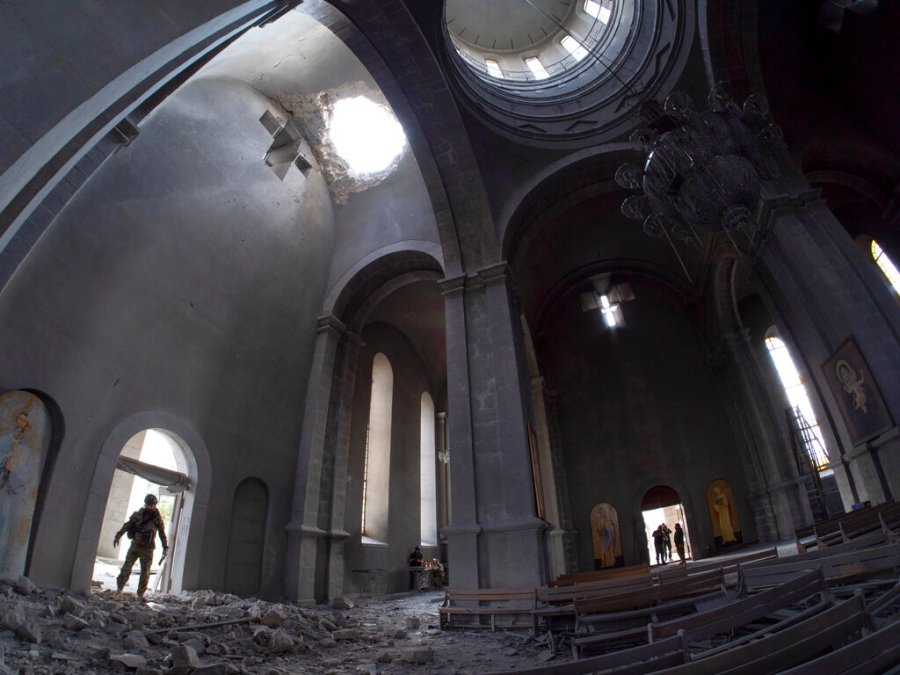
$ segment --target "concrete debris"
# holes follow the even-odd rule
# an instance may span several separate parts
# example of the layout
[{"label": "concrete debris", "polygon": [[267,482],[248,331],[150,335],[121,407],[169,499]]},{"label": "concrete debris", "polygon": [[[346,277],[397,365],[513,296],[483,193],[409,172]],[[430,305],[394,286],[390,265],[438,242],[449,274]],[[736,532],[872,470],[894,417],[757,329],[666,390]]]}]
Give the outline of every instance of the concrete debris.
[{"label": "concrete debris", "polygon": [[[205,590],[153,596],[149,604],[112,600],[113,591],[95,588],[86,594],[37,587],[24,577],[0,581],[0,673],[47,675],[55,673],[135,673],[139,675],[287,675],[300,672],[346,674],[364,672],[387,672],[403,675],[425,672],[470,673],[482,671],[488,658],[492,667],[510,669],[538,664],[542,654],[549,654],[546,646],[522,632],[511,633],[458,630],[449,633],[431,629],[439,620],[430,593],[355,600],[340,598],[319,607],[303,607],[287,602],[271,602]],[[556,660],[568,660],[565,655],[558,654]]]},{"label": "concrete debris", "polygon": [[410,663],[419,664],[429,663],[434,660],[434,651],[429,647],[418,647],[420,648],[415,648],[404,650],[402,654],[402,659]]},{"label": "concrete debris", "polygon": [[110,654],[109,659],[111,661],[121,663],[129,668],[138,668],[147,665],[147,659],[144,657],[136,654],[128,653],[121,654]]}]

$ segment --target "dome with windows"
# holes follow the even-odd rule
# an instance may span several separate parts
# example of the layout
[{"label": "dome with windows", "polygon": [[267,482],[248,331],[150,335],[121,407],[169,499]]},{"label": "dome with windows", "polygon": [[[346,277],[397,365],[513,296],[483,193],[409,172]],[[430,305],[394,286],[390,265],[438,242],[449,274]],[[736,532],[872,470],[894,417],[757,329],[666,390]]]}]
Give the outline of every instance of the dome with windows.
[{"label": "dome with windows", "polygon": [[666,3],[642,3],[631,0],[497,0],[488,3],[470,0],[446,0],[444,15],[447,58],[452,64],[457,84],[471,103],[474,112],[492,123],[502,132],[539,143],[576,146],[621,134],[631,123],[633,112],[644,97],[669,88],[682,71],[694,30],[694,4],[679,0]]}]

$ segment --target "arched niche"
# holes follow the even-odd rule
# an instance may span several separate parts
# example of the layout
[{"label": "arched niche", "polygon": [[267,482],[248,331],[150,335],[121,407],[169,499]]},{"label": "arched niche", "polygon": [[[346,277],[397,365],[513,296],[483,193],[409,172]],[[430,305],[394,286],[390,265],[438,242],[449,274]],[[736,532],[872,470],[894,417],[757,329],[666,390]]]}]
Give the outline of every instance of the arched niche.
[{"label": "arched niche", "polygon": [[706,501],[715,542],[717,548],[741,543],[743,539],[742,531],[734,496],[731,486],[726,480],[716,479],[709,483],[706,490]]},{"label": "arched niche", "polygon": [[268,487],[261,479],[251,477],[243,480],[235,490],[232,514],[229,527],[228,549],[226,558],[224,590],[242,596],[253,596],[258,594],[261,586],[269,499]]},{"label": "arched niche", "polygon": [[609,503],[600,503],[593,507],[590,514],[590,518],[595,569],[623,566],[624,560],[622,549],[621,536],[617,510]]},{"label": "arched niche", "polygon": [[36,395],[23,391],[12,391],[0,395],[0,576],[17,576],[25,573],[32,528],[42,476],[52,437],[51,418],[48,410]]},{"label": "arched niche", "polygon": [[212,481],[212,466],[207,448],[201,437],[189,423],[177,416],[161,411],[144,411],[130,416],[118,424],[104,441],[94,470],[82,519],[78,545],[72,570],[70,586],[77,590],[89,588],[108,499],[114,475],[122,449],[132,437],[146,429],[163,430],[186,450],[184,456],[187,464],[184,471],[190,482],[190,489],[183,491],[182,512],[169,562],[173,571],[171,590],[175,591],[196,586],[200,569],[203,532],[205,528]]}]

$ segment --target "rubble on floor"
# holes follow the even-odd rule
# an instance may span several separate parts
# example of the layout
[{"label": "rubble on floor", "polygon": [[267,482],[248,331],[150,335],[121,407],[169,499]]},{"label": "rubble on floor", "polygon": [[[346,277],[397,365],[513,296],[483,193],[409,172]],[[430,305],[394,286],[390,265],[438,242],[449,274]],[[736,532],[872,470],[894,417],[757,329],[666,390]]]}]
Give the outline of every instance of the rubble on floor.
[{"label": "rubble on floor", "polygon": [[438,606],[444,594],[432,592],[382,598],[338,599],[332,606],[304,607],[202,590],[178,594],[149,596],[146,604],[134,600],[112,601],[112,591],[94,589],[89,595],[38,587],[24,576],[14,580],[0,580],[0,674],[106,673],[226,675],[232,673],[288,674],[301,673],[362,673],[383,674],[422,673],[473,674],[495,669],[530,667],[549,658],[547,648],[527,632],[441,631],[438,626]]}]

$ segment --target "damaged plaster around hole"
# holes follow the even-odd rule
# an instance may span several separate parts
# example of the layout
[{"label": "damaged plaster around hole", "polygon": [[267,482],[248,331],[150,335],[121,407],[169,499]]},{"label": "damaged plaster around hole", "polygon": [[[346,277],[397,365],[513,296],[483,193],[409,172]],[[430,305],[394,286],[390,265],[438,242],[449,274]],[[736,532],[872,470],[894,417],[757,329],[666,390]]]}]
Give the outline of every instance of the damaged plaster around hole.
[{"label": "damaged plaster around hole", "polygon": [[403,148],[384,169],[373,173],[363,174],[355,172],[338,152],[329,136],[329,125],[336,101],[348,98],[365,97],[394,115],[382,94],[371,89],[361,80],[341,87],[308,94],[282,92],[275,96],[275,100],[291,118],[307,139],[318,164],[324,175],[335,203],[345,205],[352,193],[361,192],[379,184],[395,171],[404,156],[407,146],[404,142]]}]

